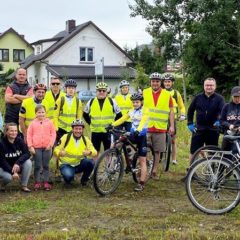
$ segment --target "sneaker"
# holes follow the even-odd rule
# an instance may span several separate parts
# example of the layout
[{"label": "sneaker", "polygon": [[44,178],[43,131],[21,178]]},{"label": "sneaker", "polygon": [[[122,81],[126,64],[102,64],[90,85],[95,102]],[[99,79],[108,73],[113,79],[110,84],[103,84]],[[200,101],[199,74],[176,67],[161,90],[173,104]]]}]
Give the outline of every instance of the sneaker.
[{"label": "sneaker", "polygon": [[47,182],[44,183],[44,188],[46,191],[50,191],[52,188],[52,186]]},{"label": "sneaker", "polygon": [[139,192],[144,190],[144,185],[140,184],[138,184],[134,189],[134,191]]},{"label": "sneaker", "polygon": [[151,175],[151,179],[156,180],[156,181],[160,180],[160,178],[156,173],[152,173]]},{"label": "sneaker", "polygon": [[37,191],[41,189],[41,183],[40,182],[36,182],[34,186],[34,190]]},{"label": "sneaker", "polygon": [[175,165],[179,164],[178,163],[177,160],[172,160],[172,164]]}]

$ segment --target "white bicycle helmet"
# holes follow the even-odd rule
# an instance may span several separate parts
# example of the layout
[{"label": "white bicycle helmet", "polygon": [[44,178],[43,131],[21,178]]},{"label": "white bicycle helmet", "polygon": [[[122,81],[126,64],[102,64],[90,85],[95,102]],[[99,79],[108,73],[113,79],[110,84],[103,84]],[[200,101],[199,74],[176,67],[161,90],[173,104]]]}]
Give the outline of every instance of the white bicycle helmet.
[{"label": "white bicycle helmet", "polygon": [[119,88],[122,88],[124,86],[129,86],[130,85],[128,81],[126,80],[122,80],[119,85]]},{"label": "white bicycle helmet", "polygon": [[162,80],[162,78],[161,74],[157,73],[159,72],[155,72],[151,74],[150,73],[149,79],[151,80],[155,79],[158,80]]}]

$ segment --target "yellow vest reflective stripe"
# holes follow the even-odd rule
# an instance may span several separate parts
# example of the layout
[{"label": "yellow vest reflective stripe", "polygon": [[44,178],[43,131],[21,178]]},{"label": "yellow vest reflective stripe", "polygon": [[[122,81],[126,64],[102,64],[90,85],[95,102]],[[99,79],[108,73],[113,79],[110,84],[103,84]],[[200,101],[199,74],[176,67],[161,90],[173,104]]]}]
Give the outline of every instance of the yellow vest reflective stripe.
[{"label": "yellow vest reflective stripe", "polygon": [[158,129],[165,130],[167,129],[169,116],[170,109],[169,106],[169,101],[171,96],[169,92],[168,92],[164,89],[162,89],[156,106],[154,105],[154,101],[152,92],[152,88],[148,88],[143,91],[144,101],[144,107],[145,107],[150,110],[149,111],[149,117],[148,128],[150,128],[154,127]]},{"label": "yellow vest reflective stripe", "polygon": [[[131,96],[131,94],[127,94],[125,99],[124,95],[121,94],[117,94],[115,98],[115,99],[117,103],[117,104],[121,110],[122,114],[124,115],[133,108],[132,102],[130,98]],[[131,122],[130,118],[129,120],[126,121]]]},{"label": "yellow vest reflective stripe", "polygon": [[84,143],[82,138],[81,137],[80,142],[78,146],[76,146],[76,144],[75,140],[72,135],[66,147],[65,148],[65,153],[66,153],[64,157],[60,157],[60,165],[64,164],[68,164],[72,166],[76,166],[80,164],[81,160],[84,158],[83,151],[86,150],[86,147]]},{"label": "yellow vest reflective stripe", "polygon": [[[58,123],[59,121],[58,127],[65,130],[65,131],[70,132],[71,130],[71,126],[72,122],[76,119],[76,110],[77,106],[76,102],[76,98],[75,96],[72,100],[72,103],[70,107],[69,106],[65,96],[64,106],[63,104],[62,112],[59,113]],[[81,106],[81,102],[79,102],[79,109]]]},{"label": "yellow vest reflective stripe", "polygon": [[[47,102],[49,107],[48,114],[48,118],[53,119],[54,115],[55,106],[56,102],[54,98],[51,90],[48,90],[46,93],[44,98],[46,102]],[[60,92],[60,93],[58,97],[58,99],[62,97],[60,96],[65,96],[65,93],[61,91]]]},{"label": "yellow vest reflective stripe", "polygon": [[113,113],[113,107],[111,103],[110,102],[109,98],[106,98],[103,104],[102,110],[100,110],[100,108],[99,103],[97,98],[94,98],[94,99],[91,106],[89,116],[90,114],[91,120],[90,128],[92,132],[106,132],[105,127],[114,121],[115,115],[115,113]]}]

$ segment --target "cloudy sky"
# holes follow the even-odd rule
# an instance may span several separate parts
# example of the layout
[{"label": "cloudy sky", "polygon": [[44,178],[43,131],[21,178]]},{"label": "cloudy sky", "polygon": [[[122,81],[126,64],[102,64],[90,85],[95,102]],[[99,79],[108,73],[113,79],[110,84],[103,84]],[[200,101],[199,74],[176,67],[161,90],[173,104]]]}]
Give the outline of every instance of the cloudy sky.
[{"label": "cloudy sky", "polygon": [[130,16],[130,11],[128,7],[128,3],[133,3],[133,0],[52,0],[23,0],[19,1],[13,0],[2,0],[0,6],[1,11],[0,18],[0,33],[11,27],[15,29],[19,34],[24,34],[27,41],[32,42],[36,41],[40,39],[50,38],[60,31],[65,30],[65,21],[71,19],[75,19],[77,25],[90,20],[92,21],[111,38],[122,47],[127,46],[132,48],[138,45],[151,42],[151,38],[145,30],[147,22],[140,17],[132,18]]}]

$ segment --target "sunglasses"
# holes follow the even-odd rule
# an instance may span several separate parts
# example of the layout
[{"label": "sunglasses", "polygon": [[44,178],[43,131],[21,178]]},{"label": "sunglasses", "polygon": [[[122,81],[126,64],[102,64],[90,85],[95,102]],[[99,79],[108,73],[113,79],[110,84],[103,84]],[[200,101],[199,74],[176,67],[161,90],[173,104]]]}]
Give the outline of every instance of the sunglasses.
[{"label": "sunglasses", "polygon": [[106,92],[106,90],[98,90],[98,92]]},{"label": "sunglasses", "polygon": [[60,83],[51,83],[51,85],[54,85],[52,86],[56,85],[60,85]]}]

